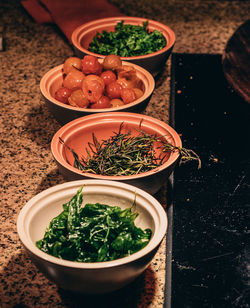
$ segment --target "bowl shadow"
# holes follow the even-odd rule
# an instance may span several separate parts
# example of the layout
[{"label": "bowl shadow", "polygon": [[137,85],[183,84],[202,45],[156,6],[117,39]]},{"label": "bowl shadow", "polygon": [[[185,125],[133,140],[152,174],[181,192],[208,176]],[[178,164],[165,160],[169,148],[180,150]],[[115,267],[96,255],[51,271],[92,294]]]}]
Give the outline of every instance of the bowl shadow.
[{"label": "bowl shadow", "polygon": [[[53,136],[56,132],[61,126],[56,120],[54,116],[50,112],[45,103],[46,102],[42,102],[39,106],[34,106],[30,109],[29,113],[27,113],[25,118],[23,119],[24,133],[32,142],[36,142],[37,145],[48,148],[50,147],[50,143]],[[41,96],[41,100],[43,99]]]},{"label": "bowl shadow", "polygon": [[0,289],[0,300],[1,308],[7,308],[11,307],[15,308],[48,307],[66,307],[70,308],[85,307],[94,308],[101,307],[106,308],[118,307],[122,308],[131,307],[147,307],[147,303],[151,303],[155,293],[156,277],[151,265],[146,269],[144,273],[131,283],[125,287],[114,292],[101,295],[88,295],[73,293],[59,288],[53,283],[48,280],[36,267],[31,261],[26,252],[22,249],[18,254],[14,255],[0,273],[0,278],[1,282]]},{"label": "bowl shadow", "polygon": [[61,174],[55,163],[55,168],[45,175],[38,184],[34,193],[35,195],[38,194],[43,191],[56,185],[62,184],[66,182],[66,181]]}]

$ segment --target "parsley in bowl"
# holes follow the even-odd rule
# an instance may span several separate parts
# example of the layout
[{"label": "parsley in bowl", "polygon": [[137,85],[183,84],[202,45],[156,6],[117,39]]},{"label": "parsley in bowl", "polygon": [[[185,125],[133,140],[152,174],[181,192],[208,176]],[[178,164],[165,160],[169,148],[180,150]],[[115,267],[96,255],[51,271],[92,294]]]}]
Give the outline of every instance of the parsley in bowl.
[{"label": "parsley in bowl", "polygon": [[124,24],[124,21],[122,21],[117,23],[115,27],[115,31],[111,31],[103,30],[101,33],[99,32],[95,35],[89,46],[89,51],[99,54],[106,55],[113,54],[118,55],[122,57],[127,57],[144,55],[152,53],[158,51],[166,46],[166,40],[161,32],[157,30],[149,31],[148,26],[148,21],[143,22],[142,26],[129,24]]},{"label": "parsley in bowl", "polygon": [[99,58],[103,58],[109,54],[119,55],[122,61],[130,62],[137,65],[141,66],[149,72],[155,77],[164,69],[166,62],[170,56],[175,43],[175,33],[169,26],[157,21],[138,17],[119,16],[94,20],[79,26],[73,31],[71,39],[75,54],[79,57],[86,55],[91,55]]}]

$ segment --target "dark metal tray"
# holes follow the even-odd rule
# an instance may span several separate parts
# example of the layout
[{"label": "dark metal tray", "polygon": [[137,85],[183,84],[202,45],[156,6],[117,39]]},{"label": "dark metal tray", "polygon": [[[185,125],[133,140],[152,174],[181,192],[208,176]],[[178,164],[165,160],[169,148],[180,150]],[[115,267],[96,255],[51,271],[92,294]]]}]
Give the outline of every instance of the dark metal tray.
[{"label": "dark metal tray", "polygon": [[250,185],[250,145],[249,141],[250,125],[250,105],[231,88],[224,76],[222,66],[221,55],[185,54],[174,53],[172,59],[171,88],[171,123],[182,136],[183,146],[192,149],[199,154],[202,161],[202,168],[198,170],[195,162],[184,164],[175,170],[173,183],[174,187],[173,196],[172,243],[170,242],[172,253],[172,268],[169,269],[169,258],[167,258],[167,276],[172,276],[171,287],[172,291],[166,286],[166,306],[170,307],[169,298],[172,307],[249,307],[250,299],[250,239],[249,235]]}]

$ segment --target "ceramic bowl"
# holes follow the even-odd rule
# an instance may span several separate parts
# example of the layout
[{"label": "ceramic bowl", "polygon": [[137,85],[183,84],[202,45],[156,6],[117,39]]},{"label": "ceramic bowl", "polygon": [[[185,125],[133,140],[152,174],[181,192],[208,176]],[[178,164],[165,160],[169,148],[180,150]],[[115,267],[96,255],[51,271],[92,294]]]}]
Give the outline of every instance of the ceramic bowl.
[{"label": "ceramic bowl", "polygon": [[[118,182],[94,180],[82,180],[78,181],[69,182],[52,187],[40,193],[27,202],[18,215],[17,226],[17,230],[21,241],[28,253],[31,259],[41,272],[43,272],[49,279],[60,287],[67,290],[90,294],[107,293],[123,287],[131,282],[142,273],[149,265],[167,231],[167,216],[165,211],[159,202],[153,197],[144,191],[130,185]],[[132,206],[136,192],[136,210],[139,214],[135,221],[136,226],[143,229],[150,228],[152,231],[152,236],[147,246],[132,255],[112,261],[89,263],[77,262],[65,260],[49,255],[36,247],[35,242],[43,238],[45,230],[52,218],[58,215],[62,212],[62,205],[70,200],[84,184],[83,206],[87,203],[100,203],[112,206],[119,206],[123,209]]]},{"label": "ceramic bowl", "polygon": [[[142,128],[145,132],[159,136],[164,136],[163,138],[175,146],[179,147],[182,145],[181,140],[177,132],[167,124],[152,117],[140,114],[123,112],[118,112],[114,113],[107,113],[91,115],[77,119],[65,125],[56,132],[51,141],[51,150],[60,172],[67,181],[90,178],[88,179],[99,179],[119,181],[126,183],[131,184],[144,190],[154,195],[163,185],[167,180],[169,176],[172,172],[179,158],[179,153],[176,151],[172,151],[161,165],[153,170],[135,175],[125,176],[110,176],[98,175],[90,173],[85,173],[74,167],[74,158],[72,153],[59,139],[59,137],[72,149],[80,156],[86,156],[86,148],[89,142],[93,142],[92,132],[94,132],[97,139],[99,141],[108,139],[114,132],[118,132],[121,124],[123,121],[123,133],[131,131],[132,135],[137,135],[140,123],[142,120]],[[157,153],[160,154],[160,150],[156,149]]]},{"label": "ceramic bowl", "polygon": [[104,30],[109,31],[114,31],[115,27],[118,22],[124,21],[124,24],[138,25],[142,26],[143,22],[148,21],[148,27],[150,31],[157,30],[161,32],[165,38],[167,43],[164,48],[156,52],[149,54],[140,56],[130,57],[121,57],[122,60],[131,62],[140,66],[144,68],[150,72],[154,76],[158,75],[162,70],[167,60],[171,54],[173,47],[175,43],[175,33],[170,27],[166,25],[156,21],[143,18],[135,17],[127,17],[123,16],[121,17],[114,17],[95,20],[84,24],[78,27],[73,31],[72,36],[72,42],[76,55],[82,57],[87,54],[96,56],[102,58],[104,57],[104,55],[100,55],[89,51],[88,48],[90,43],[98,31],[100,33]]},{"label": "ceramic bowl", "polygon": [[[133,102],[119,107],[98,109],[83,108],[71,106],[63,103],[55,99],[54,96],[57,89],[61,87],[63,79],[63,64],[55,67],[47,72],[42,78],[40,82],[40,90],[44,98],[45,102],[49,109],[56,119],[60,124],[65,124],[75,119],[83,116],[97,113],[110,112],[124,111],[129,112],[135,112],[139,113],[143,111],[147,106],[150,100],[155,87],[155,81],[152,75],[146,70],[139,66],[135,64],[122,61],[122,64],[127,65],[132,67],[136,70],[138,78],[142,80],[144,90],[144,94],[138,99]],[[102,64],[103,60],[98,59]]]}]

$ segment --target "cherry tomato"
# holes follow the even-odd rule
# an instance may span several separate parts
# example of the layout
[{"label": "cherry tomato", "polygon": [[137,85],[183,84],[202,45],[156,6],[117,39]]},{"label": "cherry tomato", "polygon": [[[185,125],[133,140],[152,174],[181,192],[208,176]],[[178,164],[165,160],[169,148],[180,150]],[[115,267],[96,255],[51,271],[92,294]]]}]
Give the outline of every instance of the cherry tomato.
[{"label": "cherry tomato", "polygon": [[89,102],[87,98],[83,93],[81,89],[76,89],[78,90],[74,90],[68,99],[70,105],[73,106],[77,107],[86,108],[89,106]]},{"label": "cherry tomato", "polygon": [[63,66],[63,70],[65,74],[68,74],[69,72],[72,68],[73,67],[78,68],[76,69],[81,70],[82,68],[82,63],[80,58],[76,57],[70,57],[66,59]]},{"label": "cherry tomato", "polygon": [[68,103],[68,99],[72,92],[73,91],[65,87],[62,87],[58,89],[55,93],[55,99],[61,102],[66,104]]},{"label": "cherry tomato", "polygon": [[98,109],[109,108],[111,107],[110,100],[108,97],[103,95],[97,102],[90,105],[90,108],[94,109]]},{"label": "cherry tomato", "polygon": [[81,88],[81,85],[83,80],[85,76],[84,74],[77,69],[76,69],[72,67],[72,68],[66,76],[63,81],[63,86],[69,89],[75,90],[73,89]]},{"label": "cherry tomato", "polygon": [[122,62],[119,56],[117,55],[108,55],[104,58],[103,63],[103,68],[106,70],[114,70],[118,67],[122,65]]},{"label": "cherry tomato", "polygon": [[133,67],[126,65],[124,65],[118,69],[117,70],[117,81],[121,84],[123,88],[140,88],[140,85],[141,79],[137,77],[137,75],[136,71]]},{"label": "cherry tomato", "polygon": [[110,97],[112,99],[116,98],[120,98],[121,97],[121,93],[122,87],[116,80],[115,82],[113,82],[106,86],[106,92],[109,98]]},{"label": "cherry tomato", "polygon": [[84,74],[93,74],[100,75],[102,71],[102,66],[99,62],[97,57],[89,55],[86,55],[82,60],[82,70]]},{"label": "cherry tomato", "polygon": [[121,97],[125,105],[126,104],[127,104],[132,102],[136,100],[136,95],[133,89],[127,88],[123,88],[121,91]]},{"label": "cherry tomato", "polygon": [[124,102],[120,99],[112,99],[110,102],[110,103],[112,107],[117,107],[125,105],[124,104]]},{"label": "cherry tomato", "polygon": [[113,71],[109,70],[105,70],[107,71],[102,72],[100,76],[103,79],[106,86],[111,83],[115,81],[116,81],[116,75]]},{"label": "cherry tomato", "polygon": [[96,102],[100,99],[103,94],[105,86],[103,79],[96,75],[89,75],[85,77],[82,83],[82,90],[84,94],[88,99],[91,102]]},{"label": "cherry tomato", "polygon": [[64,78],[62,86],[56,92],[54,96],[58,101],[75,106],[85,108],[101,109],[121,106],[129,103],[141,97],[144,93],[144,85],[141,79],[137,76],[137,72],[134,67],[122,64],[120,57],[115,55],[109,55],[105,57],[101,65],[97,57],[85,55],[82,59],[75,57],[70,57],[64,62],[63,67]]},{"label": "cherry tomato", "polygon": [[142,94],[144,94],[142,90],[138,88],[133,88],[134,91],[136,95],[136,99],[138,99],[144,95]]}]

